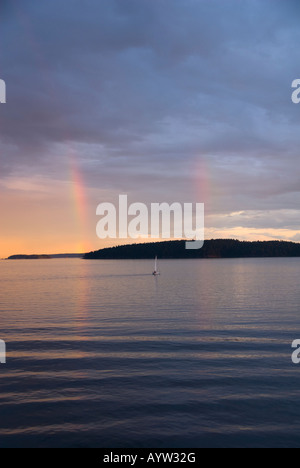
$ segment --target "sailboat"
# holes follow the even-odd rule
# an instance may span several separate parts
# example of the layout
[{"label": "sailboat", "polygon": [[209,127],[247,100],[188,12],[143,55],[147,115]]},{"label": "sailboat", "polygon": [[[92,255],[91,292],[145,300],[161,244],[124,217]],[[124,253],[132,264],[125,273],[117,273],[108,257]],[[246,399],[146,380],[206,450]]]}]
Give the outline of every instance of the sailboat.
[{"label": "sailboat", "polygon": [[159,276],[160,274],[159,269],[158,271],[158,266],[157,255],[155,258],[155,265],[154,270],[152,274],[154,275],[152,276]]}]

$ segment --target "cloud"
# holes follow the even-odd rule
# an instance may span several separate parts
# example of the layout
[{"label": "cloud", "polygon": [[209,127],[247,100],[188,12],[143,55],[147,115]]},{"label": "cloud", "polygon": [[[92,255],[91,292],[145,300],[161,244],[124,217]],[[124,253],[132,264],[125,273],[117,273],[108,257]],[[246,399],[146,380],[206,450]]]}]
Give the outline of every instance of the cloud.
[{"label": "cloud", "polygon": [[[299,126],[300,108],[291,103],[291,82],[298,77],[299,52],[296,46],[300,38],[297,16],[298,3],[291,0],[240,1],[148,0],[69,0],[45,2],[16,0],[12,2],[1,1],[0,14],[4,20],[0,30],[1,43],[7,45],[0,50],[1,78],[6,79],[8,103],[0,108],[0,168],[2,178],[39,177],[67,181],[69,160],[74,158],[88,190],[105,189],[110,193],[127,192],[141,201],[153,198],[190,200],[205,192],[199,186],[205,183],[211,187],[204,200],[210,215],[246,210],[250,216],[242,222],[249,228],[258,222],[255,212],[263,213],[258,223],[269,225],[268,211],[295,210],[299,204],[298,152],[300,140]],[[286,218],[282,213],[276,226],[285,225]],[[208,169],[204,176],[203,166]]]}]

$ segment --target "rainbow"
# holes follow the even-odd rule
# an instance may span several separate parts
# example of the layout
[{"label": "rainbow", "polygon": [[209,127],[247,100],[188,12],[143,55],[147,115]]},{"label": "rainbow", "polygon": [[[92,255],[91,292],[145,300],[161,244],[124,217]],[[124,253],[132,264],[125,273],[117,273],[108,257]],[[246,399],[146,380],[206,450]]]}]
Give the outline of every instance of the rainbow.
[{"label": "rainbow", "polygon": [[87,212],[87,207],[88,205],[84,180],[81,172],[78,166],[75,156],[71,155],[69,158],[69,169],[70,191],[71,198],[74,209],[73,211],[74,217],[79,239],[79,243],[77,248],[79,249],[79,253],[87,252],[91,249],[87,240],[88,221]]},{"label": "rainbow", "polygon": [[[87,252],[92,249],[88,239],[90,234],[88,231],[88,207],[85,184],[81,171],[78,164],[78,156],[75,149],[71,145],[71,140],[70,136],[66,134],[62,143],[62,147],[64,146],[68,147],[67,154],[64,154],[64,161],[67,166],[67,179],[70,189],[70,193],[71,203],[73,207],[73,218],[76,228],[76,232],[78,240],[76,247],[79,253]],[[53,101],[59,104],[59,89],[48,75],[48,64],[41,48],[35,36],[32,26],[30,18],[27,13],[25,8],[21,5],[14,5],[13,6],[18,21],[25,34],[28,45],[31,49],[39,65],[40,74],[49,95]]]}]

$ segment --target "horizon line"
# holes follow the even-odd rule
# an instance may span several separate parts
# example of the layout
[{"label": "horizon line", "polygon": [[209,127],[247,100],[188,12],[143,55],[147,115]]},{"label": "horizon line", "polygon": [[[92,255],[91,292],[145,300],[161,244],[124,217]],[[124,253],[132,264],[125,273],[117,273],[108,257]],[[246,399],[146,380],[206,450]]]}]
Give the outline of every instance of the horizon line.
[{"label": "horizon line", "polygon": [[[6,260],[12,257],[22,256],[26,257],[35,256],[49,256],[47,257],[56,256],[83,256],[89,253],[96,252],[103,250],[111,249],[121,247],[127,247],[136,245],[151,244],[158,244],[170,242],[186,242],[186,239],[171,239],[169,240],[160,240],[152,242],[135,242],[126,244],[120,244],[108,247],[106,247],[86,252],[56,253],[49,254],[43,253],[34,253],[26,254],[20,253],[16,254],[12,254],[7,257],[1,257],[0,260]],[[230,240],[230,241],[254,243],[257,242],[263,242],[267,243],[272,242],[283,242],[295,244],[300,244],[300,242],[288,240],[279,239],[267,240],[242,240],[234,238],[212,238],[210,239],[205,239],[204,243],[211,241],[226,241]]]}]

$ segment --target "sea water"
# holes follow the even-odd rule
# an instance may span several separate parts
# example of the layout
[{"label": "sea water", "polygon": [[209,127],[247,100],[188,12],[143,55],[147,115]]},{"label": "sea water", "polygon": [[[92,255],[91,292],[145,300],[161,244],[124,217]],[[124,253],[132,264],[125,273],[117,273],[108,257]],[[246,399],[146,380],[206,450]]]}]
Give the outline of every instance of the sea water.
[{"label": "sea water", "polygon": [[160,277],[152,277],[153,261],[28,260],[0,262],[0,339],[6,343],[6,364],[0,364],[0,447],[87,447],[124,448],[279,447],[300,447],[300,367],[292,363],[292,342],[300,337],[300,259],[179,260],[159,261]]}]

